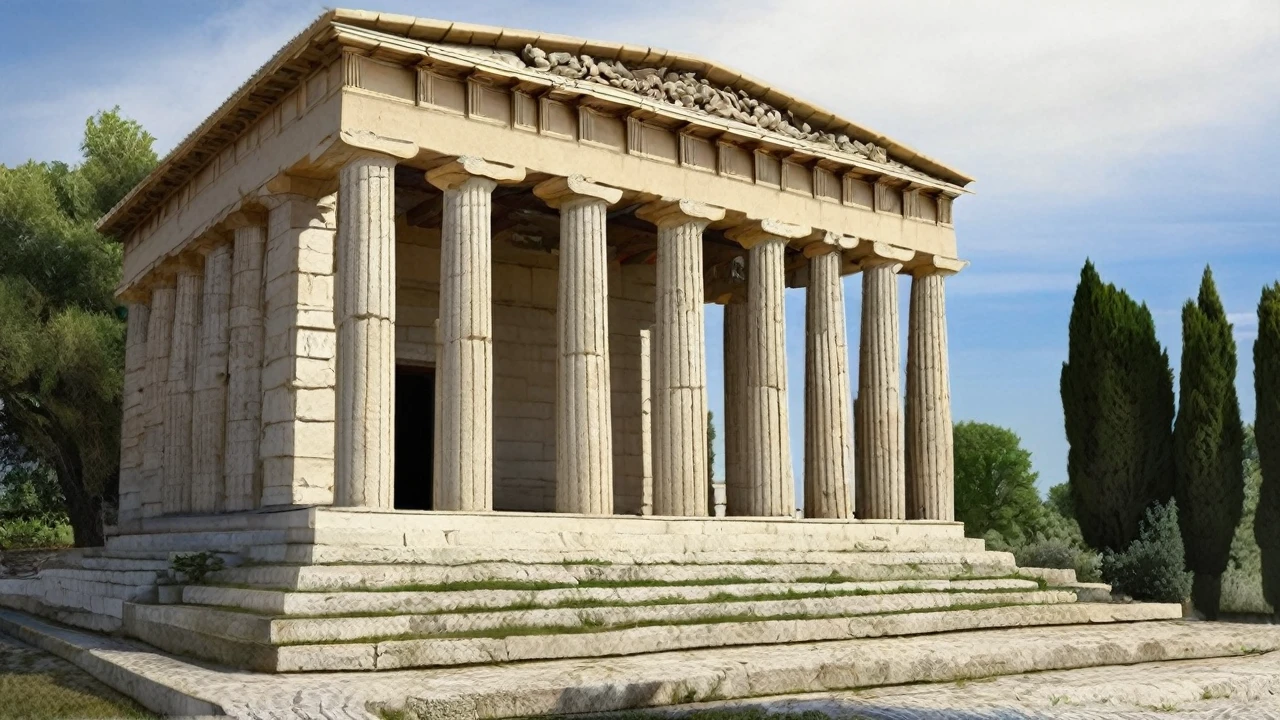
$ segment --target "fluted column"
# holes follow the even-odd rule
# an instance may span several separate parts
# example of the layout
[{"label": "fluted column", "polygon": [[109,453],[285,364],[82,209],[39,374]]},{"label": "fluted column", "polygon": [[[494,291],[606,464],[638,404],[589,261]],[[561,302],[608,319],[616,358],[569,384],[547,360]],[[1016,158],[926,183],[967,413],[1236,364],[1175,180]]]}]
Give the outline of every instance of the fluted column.
[{"label": "fluted column", "polygon": [[395,290],[394,184],[395,159],[381,154],[365,154],[348,161],[339,172],[338,231],[336,241],[336,288],[335,313],[337,324],[335,460],[334,505],[392,509],[393,505],[395,365],[394,346]]},{"label": "fluted column", "polygon": [[859,374],[858,418],[858,444],[856,450],[859,454],[856,500],[858,518],[863,519],[906,519],[905,479],[900,381],[900,338],[897,281],[897,274],[904,262],[912,257],[913,252],[876,242],[862,262],[863,290]]},{"label": "fluted column", "polygon": [[440,472],[434,483],[433,509],[479,511],[493,509],[493,418],[492,223],[492,192],[497,183],[523,181],[524,169],[494,164],[475,157],[462,157],[427,173],[427,180],[444,192],[441,236],[440,343],[436,369],[440,415]]},{"label": "fluted column", "polygon": [[229,320],[232,272],[232,244],[221,242],[204,251],[203,293],[199,339],[193,390],[192,469],[191,510],[197,513],[221,512],[224,508],[225,479],[224,470],[227,397],[227,375],[230,335]]},{"label": "fluted column", "polygon": [[143,404],[144,431],[141,479],[142,493],[142,517],[154,517],[163,514],[163,497],[165,442],[165,419],[168,403],[168,375],[174,313],[175,290],[172,278],[168,278],[152,290],[147,332],[147,342]]},{"label": "fluted column", "polygon": [[260,218],[244,216],[234,229],[228,321],[228,337],[225,446],[224,451],[224,510],[241,511],[257,508],[262,491],[262,477],[259,459],[262,399],[261,384],[264,353],[263,276],[266,229]]},{"label": "fluted column", "polygon": [[908,336],[906,426],[906,493],[908,518],[954,521],[954,480],[953,429],[951,416],[944,286],[945,277],[962,269],[966,262],[933,256],[911,267],[912,283]]},{"label": "fluted column", "polygon": [[661,200],[642,207],[636,215],[658,226],[654,338],[653,507],[654,515],[683,516],[706,516],[708,512],[709,475],[707,464],[707,409],[703,261],[703,232],[708,224],[724,218],[725,210],[689,200]]},{"label": "fluted column", "polygon": [[743,302],[730,302],[724,306],[723,320],[724,408],[726,512],[728,516],[748,516],[751,508],[750,497],[751,489],[747,470],[746,453],[748,448],[746,409],[747,386],[746,357],[749,351],[749,318],[747,304]]},{"label": "fluted column", "polygon": [[804,252],[809,258],[809,277],[806,300],[804,510],[808,518],[850,518],[850,483],[853,477],[851,421],[849,404],[850,390],[843,281],[840,273],[842,258],[838,245],[820,242],[807,245]]},{"label": "fluted column", "polygon": [[536,186],[534,193],[560,212],[560,243],[557,312],[558,342],[556,508],[560,512],[606,515],[613,513],[613,465],[608,326],[608,278],[606,240],[606,208],[620,199],[623,191],[591,182],[580,176],[551,179]]},{"label": "fluted column", "polygon": [[747,514],[756,516],[794,517],[795,496],[788,423],[784,295],[787,240],[808,236],[812,229],[764,219],[733,229],[729,236],[749,250],[747,299],[748,330],[746,360],[746,442],[744,462],[749,490]]},{"label": "fluted column", "polygon": [[143,503],[142,467],[145,445],[145,415],[144,392],[146,384],[147,337],[150,309],[144,302],[130,302],[127,306],[127,319],[124,375],[123,379],[118,523],[123,526],[141,518]]},{"label": "fluted column", "polygon": [[168,374],[168,404],[164,419],[164,476],[162,501],[164,514],[190,513],[192,509],[192,439],[193,409],[192,396],[202,295],[203,272],[194,261],[177,269],[173,325]]}]

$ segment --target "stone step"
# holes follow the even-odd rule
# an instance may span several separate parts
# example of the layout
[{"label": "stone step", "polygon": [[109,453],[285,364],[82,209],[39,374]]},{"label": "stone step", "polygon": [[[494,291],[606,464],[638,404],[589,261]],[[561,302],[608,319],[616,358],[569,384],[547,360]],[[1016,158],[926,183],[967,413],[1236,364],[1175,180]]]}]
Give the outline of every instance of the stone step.
[{"label": "stone step", "polygon": [[218,552],[237,552],[242,549],[257,546],[286,543],[288,530],[268,530],[211,532],[187,532],[122,535],[107,538],[105,546],[107,556],[117,556],[121,553],[161,553],[213,551]]},{"label": "stone step", "polygon": [[932,592],[841,596],[663,603],[583,608],[521,609],[406,615],[306,618],[273,618],[200,606],[150,606],[139,611],[141,618],[228,639],[274,645],[349,642],[394,637],[520,634],[535,629],[602,629],[647,625],[750,621],[756,618],[801,619],[912,612],[986,605],[1041,605],[1076,602],[1075,593],[1061,591],[979,592]]},{"label": "stone step", "polygon": [[377,613],[422,614],[482,608],[491,609],[519,606],[554,607],[571,603],[616,604],[648,602],[674,597],[691,601],[704,601],[714,597],[742,597],[790,593],[808,595],[826,592],[835,594],[944,591],[1039,590],[1039,584],[1033,580],[1005,578],[972,580],[915,580],[831,583],[780,583],[768,582],[715,585],[682,585],[599,587],[567,587],[544,589],[481,589],[425,592],[421,591],[403,592],[372,591],[354,592],[291,592],[199,585],[189,585],[182,589],[183,604],[231,607],[269,615],[318,616]]},{"label": "stone step", "polygon": [[[130,640],[71,630],[14,611],[0,611],[0,630],[60,656],[162,715],[231,715],[237,717],[370,717],[380,707],[387,716],[409,710],[418,716],[480,720],[617,711],[725,699],[753,698],[901,685],[904,692],[921,690],[916,683],[962,683],[1003,675],[1065,669],[1129,665],[1252,655],[1236,696],[1243,697],[1260,688],[1265,693],[1278,661],[1266,653],[1280,649],[1280,627],[1179,621],[1011,628],[885,638],[775,645],[762,652],[759,646],[726,647],[713,651],[671,651],[587,663],[571,659],[486,666],[375,672],[269,674],[247,673],[167,655]],[[1161,670],[1187,685],[1192,699],[1211,689],[1220,693],[1220,676],[1211,672],[1188,675],[1184,661],[1131,668]]]},{"label": "stone step", "polygon": [[961,535],[885,535],[859,534],[750,532],[688,533],[660,532],[668,526],[658,525],[649,532],[604,533],[579,531],[498,528],[478,530],[465,527],[448,531],[406,531],[393,526],[386,528],[298,528],[287,531],[285,542],[291,544],[381,548],[406,546],[427,549],[504,550],[641,554],[679,554],[724,551],[744,552],[761,551],[785,552],[828,551],[853,552],[908,552],[930,550],[940,551],[979,552],[985,548],[984,540]]},{"label": "stone step", "polygon": [[740,551],[728,550],[697,552],[627,552],[607,550],[536,550],[453,547],[439,548],[400,546],[379,547],[291,544],[287,545],[257,545],[241,550],[250,562],[294,564],[329,564],[342,563],[363,564],[406,563],[429,564],[464,564],[502,560],[516,560],[528,563],[544,563],[593,561],[620,564],[712,564],[753,562],[776,563],[842,562],[851,556],[874,555],[948,554],[954,557],[978,558],[987,553],[979,549],[934,552],[925,548],[901,551],[889,548],[841,551],[814,550],[810,551],[764,550]]},{"label": "stone step", "polygon": [[82,558],[77,564],[82,568],[92,570],[119,571],[149,571],[164,572],[169,570],[170,564],[167,559],[148,559],[123,557],[96,556]]},{"label": "stone step", "polygon": [[271,672],[378,670],[501,663],[531,660],[620,656],[686,649],[839,640],[996,628],[1167,620],[1182,617],[1180,604],[1096,604],[1068,603],[1043,605],[1014,605],[974,609],[956,609],[817,619],[785,619],[651,626],[558,633],[515,634],[504,637],[461,637],[277,646],[242,641],[173,626],[164,612],[182,607],[125,604],[124,626],[127,633],[164,650],[234,666]]},{"label": "stone step", "polygon": [[258,588],[306,591],[333,591],[433,587],[461,583],[483,583],[487,586],[502,582],[545,583],[575,585],[583,581],[625,583],[650,582],[668,584],[708,582],[728,585],[739,580],[784,582],[819,581],[834,576],[837,580],[858,581],[985,578],[1015,575],[1017,571],[1011,554],[990,552],[971,555],[939,554],[864,554],[840,557],[838,562],[775,564],[753,563],[725,564],[634,564],[486,562],[458,565],[405,564],[253,565],[226,569],[209,575],[210,583],[224,585],[244,585]]},{"label": "stone step", "polygon": [[38,575],[43,578],[57,578],[71,580],[124,585],[136,585],[153,584],[168,577],[168,568],[157,570],[113,570],[84,568],[44,568]]}]

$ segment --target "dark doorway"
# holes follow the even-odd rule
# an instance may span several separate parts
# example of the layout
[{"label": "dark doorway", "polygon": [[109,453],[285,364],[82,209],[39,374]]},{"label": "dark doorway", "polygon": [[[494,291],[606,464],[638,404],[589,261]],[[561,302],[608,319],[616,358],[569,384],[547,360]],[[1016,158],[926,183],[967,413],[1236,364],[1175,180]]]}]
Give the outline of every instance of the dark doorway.
[{"label": "dark doorway", "polygon": [[396,449],[394,498],[396,509],[411,510],[432,510],[432,492],[435,386],[434,369],[408,366],[396,366],[395,445]]}]

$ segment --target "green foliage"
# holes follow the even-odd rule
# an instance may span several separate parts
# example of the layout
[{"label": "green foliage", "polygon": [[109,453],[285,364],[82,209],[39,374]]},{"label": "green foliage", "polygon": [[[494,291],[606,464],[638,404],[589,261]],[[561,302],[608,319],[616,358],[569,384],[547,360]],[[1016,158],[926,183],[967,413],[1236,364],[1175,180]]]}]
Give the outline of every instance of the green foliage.
[{"label": "green foliage", "polygon": [[1243,430],[1235,387],[1236,350],[1231,327],[1216,290],[1210,269],[1206,268],[1197,300],[1187,302],[1183,309],[1183,346],[1178,415],[1175,424],[1175,492],[1182,515],[1181,529],[1186,553],[1187,568],[1195,574],[1193,599],[1197,609],[1213,620],[1219,611],[1221,576],[1228,566],[1233,537],[1241,518],[1244,498],[1243,461]]},{"label": "green foliage", "polygon": [[67,519],[61,490],[53,473],[43,466],[34,463],[26,462],[11,466],[0,472],[0,524],[21,520],[30,520],[46,524],[65,523]]},{"label": "green foliage", "polygon": [[1078,551],[1068,543],[1058,540],[1043,540],[1030,543],[1014,553],[1019,567],[1029,567],[1071,569],[1075,569]]},{"label": "green foliage", "polygon": [[714,483],[715,479],[715,472],[714,468],[715,458],[715,454],[714,443],[717,437],[714,421],[714,413],[709,411],[707,414],[707,457],[708,479],[709,483]]},{"label": "green foliage", "polygon": [[1166,501],[1172,494],[1172,447],[1170,429],[1174,414],[1172,375],[1168,357],[1159,344],[1150,312],[1112,284],[1104,284],[1091,262],[1085,262],[1076,292],[1069,327],[1068,359],[1061,373],[1061,394],[1069,449],[1068,474],[1074,518],[1078,521],[1085,541],[1095,549],[1127,547],[1138,535],[1143,513],[1153,503]]},{"label": "green foliage", "polygon": [[72,527],[64,521],[58,522],[50,522],[33,519],[0,519],[0,550],[10,550],[67,547],[73,543]]},{"label": "green foliage", "polygon": [[79,166],[31,161],[15,168],[0,167],[0,431],[56,475],[79,546],[101,543],[104,499],[111,500],[118,480],[119,422],[123,356],[123,324],[114,312],[113,290],[119,276],[121,246],[95,232],[93,223],[157,163],[150,135],[114,110],[89,118],[82,147],[85,159]]},{"label": "green foliage", "polygon": [[954,426],[955,502],[956,518],[965,524],[966,534],[972,537],[989,537],[993,531],[1001,542],[1015,546],[1023,544],[1035,531],[1043,513],[1043,508],[1035,487],[1037,475],[1032,469],[1030,453],[1021,447],[1020,437],[1010,430],[990,424],[974,422],[960,422]]},{"label": "green foliage", "polygon": [[1258,308],[1258,335],[1253,347],[1256,400],[1255,438],[1260,484],[1253,534],[1260,549],[1259,569],[1266,601],[1274,608],[1280,609],[1280,282],[1263,288]]},{"label": "green foliage", "polygon": [[1245,426],[1243,448],[1244,501],[1241,521],[1236,528],[1231,546],[1229,564],[1222,577],[1222,590],[1220,610],[1224,612],[1255,614],[1271,614],[1271,607],[1264,598],[1261,573],[1261,552],[1255,536],[1255,516],[1259,503],[1261,476],[1258,461],[1258,453],[1253,426]]},{"label": "green foliage", "polygon": [[201,584],[209,573],[216,572],[223,569],[225,565],[224,560],[213,552],[198,552],[178,555],[174,556],[171,561],[171,567],[174,572],[183,576],[186,582],[193,584]]},{"label": "green foliage", "polygon": [[1102,575],[1115,591],[1126,593],[1136,599],[1160,602],[1182,602],[1191,590],[1191,575],[1184,570],[1184,548],[1178,525],[1178,510],[1176,501],[1171,501],[1166,505],[1154,505],[1148,510],[1140,527],[1139,537],[1124,551],[1119,553],[1109,550],[1102,552],[1101,567]]}]

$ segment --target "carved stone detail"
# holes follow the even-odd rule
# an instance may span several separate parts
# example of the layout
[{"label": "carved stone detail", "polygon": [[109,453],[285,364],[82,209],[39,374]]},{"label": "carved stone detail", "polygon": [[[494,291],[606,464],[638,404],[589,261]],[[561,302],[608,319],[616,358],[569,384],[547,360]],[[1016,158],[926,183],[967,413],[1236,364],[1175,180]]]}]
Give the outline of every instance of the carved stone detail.
[{"label": "carved stone detail", "polygon": [[790,110],[781,110],[741,90],[714,87],[709,81],[692,72],[677,72],[666,67],[648,68],[629,68],[622,62],[563,52],[548,52],[527,44],[521,53],[521,58],[527,66],[562,77],[608,85],[649,98],[714,116],[739,122],[794,139],[826,146],[884,164],[901,165],[890,161],[885,148],[853,139],[844,134],[825,131],[797,119]]}]

